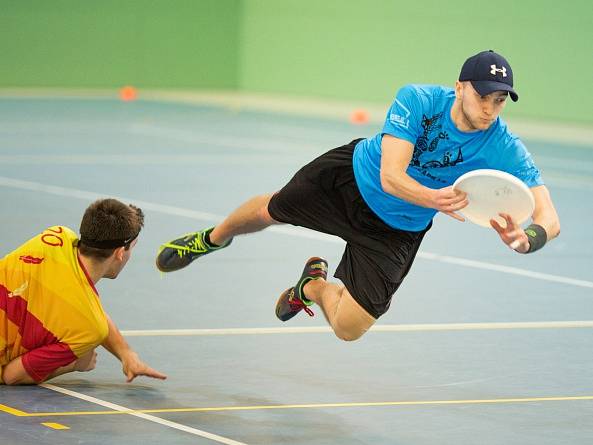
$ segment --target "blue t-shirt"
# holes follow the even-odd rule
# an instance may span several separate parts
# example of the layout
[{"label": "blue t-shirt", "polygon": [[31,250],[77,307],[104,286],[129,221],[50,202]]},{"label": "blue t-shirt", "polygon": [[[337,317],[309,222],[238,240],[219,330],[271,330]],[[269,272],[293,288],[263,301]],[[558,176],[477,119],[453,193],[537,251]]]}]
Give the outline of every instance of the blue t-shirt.
[{"label": "blue t-shirt", "polygon": [[400,89],[388,112],[382,132],[373,137],[360,141],[354,149],[353,164],[356,182],[363,198],[369,206],[382,220],[393,228],[410,231],[423,231],[437,212],[435,209],[418,206],[386,193],[382,188],[380,181],[381,144],[383,133],[414,143],[413,157],[407,170],[408,175],[426,187],[437,189],[452,185],[458,177],[469,171],[486,168],[505,171],[519,178],[529,187],[543,184],[540,173],[523,143],[509,131],[505,122],[499,117],[486,131],[462,132],[456,127],[451,119],[450,112],[455,99],[454,89],[439,86],[423,85],[407,85]]}]

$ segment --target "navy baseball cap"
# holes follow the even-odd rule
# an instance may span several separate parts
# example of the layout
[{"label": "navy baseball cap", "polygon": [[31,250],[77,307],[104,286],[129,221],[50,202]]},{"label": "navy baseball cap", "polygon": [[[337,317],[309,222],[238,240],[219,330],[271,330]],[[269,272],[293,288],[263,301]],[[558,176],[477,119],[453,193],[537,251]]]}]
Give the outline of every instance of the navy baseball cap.
[{"label": "navy baseball cap", "polygon": [[495,91],[507,91],[514,102],[518,101],[518,95],[513,88],[513,73],[509,64],[505,58],[492,50],[488,50],[479,53],[467,59],[463,65],[459,77],[459,81],[470,81],[475,90],[483,97]]}]

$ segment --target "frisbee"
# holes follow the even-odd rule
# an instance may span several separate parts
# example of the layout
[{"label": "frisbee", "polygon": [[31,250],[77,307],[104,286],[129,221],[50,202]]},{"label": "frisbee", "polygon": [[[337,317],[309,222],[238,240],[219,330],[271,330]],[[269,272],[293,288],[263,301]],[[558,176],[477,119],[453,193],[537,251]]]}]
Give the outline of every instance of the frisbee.
[{"label": "frisbee", "polygon": [[490,220],[495,219],[504,227],[506,223],[499,213],[508,213],[517,224],[521,224],[531,217],[535,207],[535,203],[533,195],[529,188],[518,178],[508,173],[499,170],[489,169],[480,169],[466,173],[458,178],[453,185],[454,189],[464,191],[467,195],[469,204],[459,212],[470,221],[483,227],[491,227]]}]

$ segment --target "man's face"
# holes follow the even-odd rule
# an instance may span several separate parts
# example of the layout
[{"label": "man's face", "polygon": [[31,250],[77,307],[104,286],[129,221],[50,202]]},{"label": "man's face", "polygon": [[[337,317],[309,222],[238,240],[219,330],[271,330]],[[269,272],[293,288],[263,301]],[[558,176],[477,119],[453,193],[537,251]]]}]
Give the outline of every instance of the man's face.
[{"label": "man's face", "polygon": [[127,250],[123,247],[115,251],[112,258],[112,262],[107,274],[106,273],[105,278],[113,279],[117,278],[117,277],[128,261],[130,259],[133,249],[137,243],[138,239],[136,237],[132,242]]},{"label": "man's face", "polygon": [[486,130],[492,125],[505,106],[508,93],[503,91],[496,91],[482,97],[473,87],[469,81],[460,83],[458,91],[461,103],[461,111],[466,125],[469,131],[480,130]]}]

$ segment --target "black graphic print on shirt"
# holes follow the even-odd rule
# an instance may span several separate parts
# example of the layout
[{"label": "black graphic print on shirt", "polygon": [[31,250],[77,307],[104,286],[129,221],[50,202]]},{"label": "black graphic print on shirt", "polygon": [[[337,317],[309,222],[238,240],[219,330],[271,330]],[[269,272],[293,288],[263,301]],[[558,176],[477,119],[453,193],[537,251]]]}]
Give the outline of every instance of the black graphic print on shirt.
[{"label": "black graphic print on shirt", "polygon": [[[442,131],[442,125],[441,121],[443,114],[442,112],[434,115],[430,118],[423,114],[421,125],[423,129],[423,134],[417,139],[412,158],[411,165],[425,170],[431,168],[440,168],[453,166],[463,161],[463,157],[461,148],[457,148],[457,152],[451,151],[447,151],[438,158],[433,153],[437,148],[440,141],[449,139],[449,135],[446,131]],[[423,174],[428,174],[424,170]]]}]

